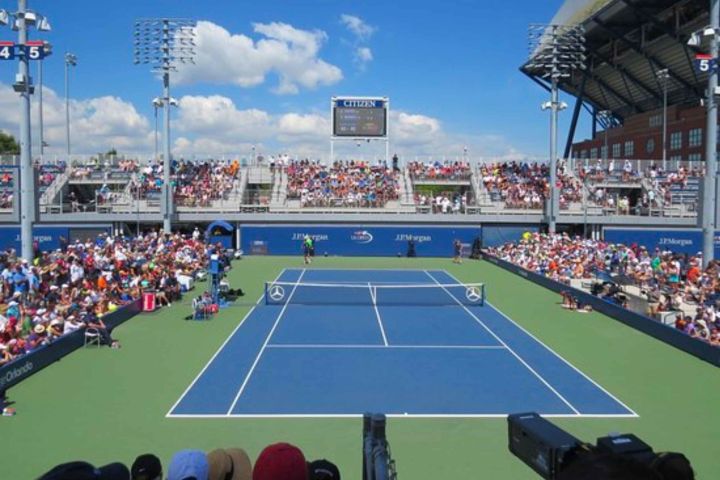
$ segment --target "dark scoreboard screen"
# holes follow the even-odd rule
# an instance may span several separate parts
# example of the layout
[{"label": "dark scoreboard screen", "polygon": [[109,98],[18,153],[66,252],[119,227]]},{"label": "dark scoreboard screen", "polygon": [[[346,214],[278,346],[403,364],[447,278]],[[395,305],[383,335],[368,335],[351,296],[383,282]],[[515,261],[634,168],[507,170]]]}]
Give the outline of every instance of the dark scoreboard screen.
[{"label": "dark scoreboard screen", "polygon": [[337,137],[385,137],[387,134],[387,109],[384,101],[380,99],[336,99],[333,111],[333,135]]}]

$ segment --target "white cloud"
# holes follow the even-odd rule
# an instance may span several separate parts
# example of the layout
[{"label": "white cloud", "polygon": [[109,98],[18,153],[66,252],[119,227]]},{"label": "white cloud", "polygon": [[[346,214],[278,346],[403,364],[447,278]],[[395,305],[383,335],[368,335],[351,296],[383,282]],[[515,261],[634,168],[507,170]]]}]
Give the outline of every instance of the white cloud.
[{"label": "white cloud", "polygon": [[[181,98],[173,116],[173,150],[176,155],[238,155],[248,157],[254,146],[258,154],[270,155],[284,152],[303,157],[328,159],[329,153],[330,119],[326,112],[286,112],[274,114],[260,109],[239,109],[231,99],[220,95],[202,96],[187,95]],[[70,99],[73,152],[77,154],[93,154],[113,148],[124,154],[152,155],[154,136],[152,122],[138,112],[132,104],[118,97],[105,96],[83,100]],[[396,152],[404,159],[419,157],[462,156],[466,146],[471,159],[490,158],[516,159],[524,157],[505,136],[496,134],[457,135],[447,133],[439,119],[428,115],[391,110],[390,123],[391,154]],[[50,145],[46,153],[62,155],[65,150],[65,125],[64,102],[52,89],[44,88],[45,139]],[[18,137],[19,112],[17,95],[9,85],[0,83],[0,129]],[[342,158],[382,158],[385,145],[379,142],[358,145],[353,142],[336,142],[336,154]],[[33,96],[33,151],[37,155],[37,97]]]},{"label": "white cloud", "polygon": [[[138,113],[133,105],[117,97],[105,96],[86,100],[70,100],[70,116],[72,151],[86,154],[103,152],[113,148],[127,152],[148,152],[152,150],[152,131],[148,119]],[[57,154],[65,151],[65,109],[64,100],[57,95],[55,91],[45,87],[43,91],[44,139],[50,146],[45,151],[50,154]],[[20,115],[17,95],[10,86],[0,83],[0,109],[3,113],[0,117],[0,129],[8,131],[17,138]],[[31,111],[32,125],[32,144],[36,155],[38,141],[37,96],[35,94]]]},{"label": "white cloud", "polygon": [[363,21],[360,17],[348,14],[342,14],[340,18],[341,23],[360,40],[367,40],[373,35],[376,30],[376,28]]},{"label": "white cloud", "polygon": [[266,24],[260,23],[253,24],[253,31],[261,36],[257,41],[243,34],[233,34],[219,25],[206,21],[199,21],[197,27],[196,63],[179,65],[177,74],[173,76],[173,81],[182,84],[198,83],[233,84],[242,87],[253,87],[264,83],[268,75],[276,74],[279,82],[272,90],[279,94],[297,94],[301,88],[312,89],[326,85],[332,85],[340,81],[343,77],[341,69],[325,61],[319,57],[321,47],[327,40],[327,34],[319,30],[310,31],[298,29],[288,24],[276,22]]},{"label": "white cloud", "polygon": [[373,55],[371,49],[367,47],[357,47],[355,54],[355,61],[362,71],[367,64],[373,60]]}]

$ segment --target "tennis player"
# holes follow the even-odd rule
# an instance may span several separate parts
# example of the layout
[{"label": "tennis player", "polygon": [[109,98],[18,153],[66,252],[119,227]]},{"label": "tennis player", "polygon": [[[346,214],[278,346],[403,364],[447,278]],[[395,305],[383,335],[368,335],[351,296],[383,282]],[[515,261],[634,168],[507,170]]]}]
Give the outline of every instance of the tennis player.
[{"label": "tennis player", "polygon": [[313,240],[309,235],[305,235],[303,242],[304,262],[306,264],[311,264],[311,259],[313,247]]},{"label": "tennis player", "polygon": [[462,244],[460,240],[459,239],[455,239],[453,243],[454,253],[453,263],[460,264],[462,263]]}]

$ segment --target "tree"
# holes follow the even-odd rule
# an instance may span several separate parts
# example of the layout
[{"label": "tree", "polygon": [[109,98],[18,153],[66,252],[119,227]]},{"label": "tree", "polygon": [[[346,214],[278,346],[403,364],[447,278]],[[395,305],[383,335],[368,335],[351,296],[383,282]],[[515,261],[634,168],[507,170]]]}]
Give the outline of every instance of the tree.
[{"label": "tree", "polygon": [[16,155],[20,153],[20,148],[13,136],[0,131],[0,154],[5,154]]}]

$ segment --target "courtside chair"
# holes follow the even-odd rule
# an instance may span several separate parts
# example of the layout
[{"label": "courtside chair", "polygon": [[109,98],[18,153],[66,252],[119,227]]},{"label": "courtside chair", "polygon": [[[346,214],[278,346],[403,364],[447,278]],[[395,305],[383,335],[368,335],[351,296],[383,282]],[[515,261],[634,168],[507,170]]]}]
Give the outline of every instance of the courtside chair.
[{"label": "courtside chair", "polygon": [[87,346],[95,345],[100,348],[101,344],[101,338],[100,333],[97,328],[90,327],[85,329],[84,334],[84,347],[89,347]]}]

